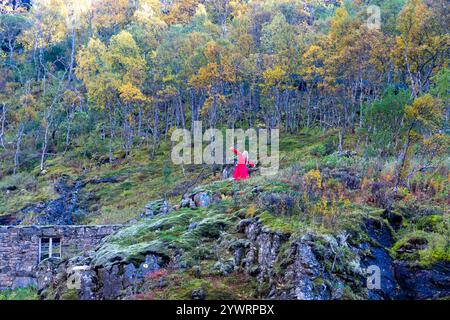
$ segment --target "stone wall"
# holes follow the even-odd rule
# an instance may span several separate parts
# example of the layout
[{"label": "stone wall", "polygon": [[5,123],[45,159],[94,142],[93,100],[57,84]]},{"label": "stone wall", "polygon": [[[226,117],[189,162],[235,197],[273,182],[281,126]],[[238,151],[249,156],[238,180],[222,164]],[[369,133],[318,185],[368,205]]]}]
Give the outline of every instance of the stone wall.
[{"label": "stone wall", "polygon": [[76,226],[72,225],[68,226],[63,225],[61,226],[0,226],[0,289],[23,287],[36,284],[36,268],[39,262],[39,238],[46,237],[60,238],[61,242],[61,258],[65,259],[90,250],[99,244],[102,239],[122,227],[121,225],[113,225],[91,226],[80,225]]}]

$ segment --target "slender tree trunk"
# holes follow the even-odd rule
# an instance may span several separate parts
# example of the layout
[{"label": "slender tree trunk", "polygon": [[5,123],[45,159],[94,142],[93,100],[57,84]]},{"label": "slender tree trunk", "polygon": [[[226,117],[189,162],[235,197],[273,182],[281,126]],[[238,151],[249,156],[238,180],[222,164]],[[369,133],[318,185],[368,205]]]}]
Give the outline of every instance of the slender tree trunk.
[{"label": "slender tree trunk", "polygon": [[19,166],[19,162],[20,150],[23,134],[24,129],[24,125],[21,123],[19,126],[16,143],[16,148],[14,156],[14,160],[13,175],[16,175]]},{"label": "slender tree trunk", "polygon": [[48,143],[48,138],[49,128],[50,124],[49,119],[46,119],[44,135],[44,140],[42,148],[40,164],[40,169],[41,171],[44,170],[45,155],[47,151]]},{"label": "slender tree trunk", "polygon": [[72,28],[71,33],[71,52],[70,61],[68,79],[69,84],[72,78],[74,64],[75,54],[75,30],[76,29]]},{"label": "slender tree trunk", "polygon": [[9,38],[8,41],[8,46],[10,62],[13,66],[15,64],[14,61],[14,52],[13,39]]},{"label": "slender tree trunk", "polygon": [[109,147],[109,162],[112,163],[113,159],[113,137],[114,133],[113,126],[113,121],[112,107],[108,104],[109,122],[110,128]]},{"label": "slender tree trunk", "polygon": [[74,106],[72,105],[69,111],[69,113],[67,117],[67,128],[66,132],[65,149],[65,153],[68,149],[70,144],[70,139],[71,127],[74,115]]},{"label": "slender tree trunk", "polygon": [[6,147],[4,141],[5,126],[6,118],[6,105],[4,102],[2,105],[2,113],[0,117],[0,145],[4,148],[2,149],[6,150]]},{"label": "slender tree trunk", "polygon": [[404,144],[402,151],[399,156],[398,161],[398,166],[396,175],[396,179],[394,188],[394,192],[397,192],[399,186],[400,186],[402,178],[401,178],[403,173],[404,167],[406,163],[408,151],[411,143],[411,135],[412,127],[414,126],[410,126],[409,130],[408,130],[406,142]]}]

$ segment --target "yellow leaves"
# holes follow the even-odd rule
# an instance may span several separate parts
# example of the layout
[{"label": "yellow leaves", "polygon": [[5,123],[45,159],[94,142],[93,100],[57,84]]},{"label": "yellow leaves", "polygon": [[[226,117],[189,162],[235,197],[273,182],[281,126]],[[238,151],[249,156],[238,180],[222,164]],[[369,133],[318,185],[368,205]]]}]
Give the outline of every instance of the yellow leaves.
[{"label": "yellow leaves", "polygon": [[119,88],[120,98],[126,103],[137,103],[146,101],[146,98],[139,89],[135,87],[130,83],[125,83]]},{"label": "yellow leaves", "polygon": [[165,22],[170,25],[173,24],[188,23],[195,14],[197,10],[198,2],[195,0],[176,0],[172,6],[168,15],[164,17]]},{"label": "yellow leaves", "polygon": [[232,11],[232,15],[235,17],[239,17],[240,16],[248,13],[250,9],[248,4],[244,1],[240,0],[230,0],[228,4]]},{"label": "yellow leaves", "polygon": [[285,78],[286,74],[285,70],[282,66],[278,65],[274,66],[276,67],[266,69],[263,73],[263,77],[265,80],[265,86],[271,87],[278,86],[280,85]]},{"label": "yellow leaves", "polygon": [[67,27],[67,10],[63,0],[46,0],[42,1],[35,1],[31,7],[31,28],[25,30],[21,33],[19,41],[29,50],[35,46],[39,48],[62,41],[66,35]]},{"label": "yellow leaves", "polygon": [[77,105],[81,104],[82,98],[82,94],[79,92],[78,91],[66,90],[63,95],[63,100],[65,104],[70,105]]},{"label": "yellow leaves", "polygon": [[92,38],[84,49],[80,50],[76,58],[77,62],[76,74],[78,78],[82,80],[87,88],[89,97],[98,103],[100,107],[111,101],[114,96],[118,93],[123,100],[127,102],[135,101],[142,102],[146,99],[137,88],[142,84],[145,78],[146,64],[145,60],[141,57],[139,48],[130,33],[123,31],[111,38],[109,47],[107,47],[98,39]]},{"label": "yellow leaves", "polygon": [[197,75],[193,76],[189,82],[189,86],[190,85],[198,89],[205,88],[211,88],[211,87],[214,82],[219,80],[219,66],[215,63],[208,63],[206,67],[201,67],[198,72]]},{"label": "yellow leaves", "polygon": [[303,177],[303,180],[304,186],[306,189],[314,191],[318,190],[322,188],[322,180],[321,175],[319,170],[315,169],[308,171]]},{"label": "yellow leaves", "polygon": [[424,3],[420,0],[409,0],[400,13],[399,12],[397,29],[403,36],[412,37],[417,36],[422,30],[424,26],[431,17],[431,13],[426,7]]},{"label": "yellow leaves", "polygon": [[317,76],[322,77],[325,73],[323,66],[324,54],[323,50],[320,46],[316,45],[311,45],[308,49],[302,56],[302,61],[303,63],[301,72],[303,76],[306,81],[310,81],[314,80]]},{"label": "yellow leaves", "polygon": [[214,41],[209,41],[206,46],[204,53],[208,61],[214,61],[216,62],[220,60],[220,56],[222,52],[222,51],[218,44]]},{"label": "yellow leaves", "polygon": [[79,51],[76,57],[77,65],[75,72],[78,78],[86,82],[87,82],[98,73],[99,73],[104,65],[104,59],[106,52],[106,48],[104,44],[97,38],[91,38],[88,43],[87,47]]},{"label": "yellow leaves", "polygon": [[26,121],[31,119],[36,118],[36,101],[35,97],[31,94],[26,94],[20,97],[20,102],[21,106],[18,111],[14,116],[18,121]]},{"label": "yellow leaves", "polygon": [[162,78],[163,83],[164,82],[165,83],[172,82],[176,80],[176,77],[174,75],[170,74],[167,75]]},{"label": "yellow leaves", "polygon": [[[395,65],[398,69],[402,69],[410,73],[423,73],[427,70],[427,66],[432,67],[439,65],[438,61],[442,62],[449,46],[449,39],[448,32],[440,23],[440,17],[428,6],[421,0],[409,0],[405,5],[399,15],[397,21],[397,28],[399,35],[396,39],[396,47],[394,51]],[[418,83],[410,83],[415,91],[421,91],[417,87]],[[418,82],[417,80],[412,82]],[[413,76],[418,77],[418,75]]]},{"label": "yellow leaves", "polygon": [[35,105],[36,103],[35,97],[31,94],[24,94],[24,95],[20,97],[20,102],[23,106],[30,107]]},{"label": "yellow leaves", "polygon": [[123,78],[124,82],[130,82],[135,84],[139,84],[143,82],[145,75],[146,64],[145,60],[141,57],[140,50],[132,36],[128,31],[121,31],[120,33],[112,37],[109,46],[109,54],[108,56],[111,60],[113,67],[119,68],[119,70],[113,70],[121,72],[125,71]]},{"label": "yellow leaves", "polygon": [[226,104],[226,99],[224,95],[218,94],[214,94],[212,95],[207,97],[204,103],[203,107],[201,111],[201,115],[203,116],[213,107],[220,107]]},{"label": "yellow leaves", "polygon": [[195,16],[198,17],[202,16],[205,17],[207,16],[207,11],[205,5],[201,3],[199,3],[195,13]]},{"label": "yellow leaves", "polygon": [[423,143],[423,153],[429,155],[441,155],[446,153],[449,147],[449,138],[445,135],[441,133],[436,133],[427,138],[424,139],[422,143]]},{"label": "yellow leaves", "polygon": [[126,22],[127,16],[132,12],[131,3],[129,0],[95,0],[92,5],[94,10],[93,19],[93,25],[97,28],[103,28],[115,25],[122,25]]},{"label": "yellow leaves", "polygon": [[434,97],[429,94],[425,94],[415,99],[411,106],[405,106],[404,111],[407,118],[408,119],[430,129],[437,127],[442,118],[442,104],[440,99]]},{"label": "yellow leaves", "polygon": [[350,16],[347,10],[343,7],[339,7],[338,9],[337,7],[335,14],[331,20],[331,28],[329,36],[332,38],[339,38],[343,36],[347,31],[346,26],[350,20]]},{"label": "yellow leaves", "polygon": [[254,216],[256,212],[256,206],[255,204],[251,204],[247,209],[246,212],[246,218],[250,218],[254,217]]}]

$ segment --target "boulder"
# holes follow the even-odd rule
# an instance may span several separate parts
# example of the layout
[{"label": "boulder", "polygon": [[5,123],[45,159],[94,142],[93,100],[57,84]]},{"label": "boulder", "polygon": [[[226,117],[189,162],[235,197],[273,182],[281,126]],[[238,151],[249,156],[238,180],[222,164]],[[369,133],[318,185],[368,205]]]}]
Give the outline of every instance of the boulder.
[{"label": "boulder", "polygon": [[148,217],[152,217],[158,215],[164,215],[168,213],[169,213],[170,209],[169,205],[167,201],[163,199],[158,200],[154,201],[148,203],[145,207],[145,216]]},{"label": "boulder", "polygon": [[191,298],[194,300],[204,300],[206,298],[206,294],[202,287],[198,289],[193,290],[191,294]]},{"label": "boulder", "polygon": [[194,195],[193,199],[196,206],[197,207],[206,207],[210,205],[211,201],[211,195],[207,192],[201,192]]},{"label": "boulder", "polygon": [[211,192],[200,189],[197,190],[195,190],[191,193],[188,193],[184,194],[180,204],[180,207],[184,208],[188,208],[207,207],[213,203],[221,199],[215,195],[213,196]]}]

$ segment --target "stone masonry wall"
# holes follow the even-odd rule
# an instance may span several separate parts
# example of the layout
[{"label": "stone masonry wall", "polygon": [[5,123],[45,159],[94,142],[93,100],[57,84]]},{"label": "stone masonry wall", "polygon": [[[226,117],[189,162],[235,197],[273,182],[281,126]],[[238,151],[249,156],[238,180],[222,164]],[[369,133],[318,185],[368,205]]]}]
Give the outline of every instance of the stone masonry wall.
[{"label": "stone masonry wall", "polygon": [[43,237],[61,238],[61,258],[66,259],[81,253],[92,249],[99,244],[102,239],[123,226],[117,225],[87,226],[82,225],[74,226],[0,226],[0,289],[23,287],[36,284],[36,268],[39,262],[39,239]]}]

